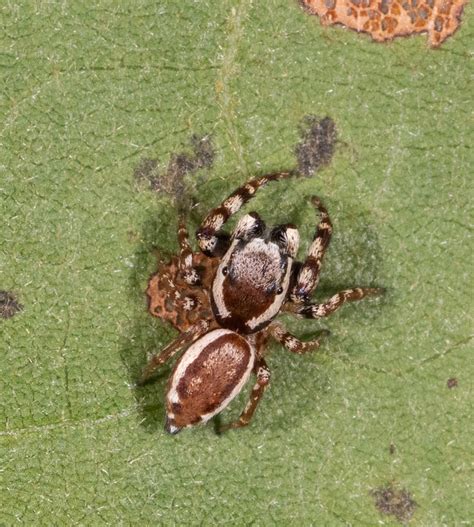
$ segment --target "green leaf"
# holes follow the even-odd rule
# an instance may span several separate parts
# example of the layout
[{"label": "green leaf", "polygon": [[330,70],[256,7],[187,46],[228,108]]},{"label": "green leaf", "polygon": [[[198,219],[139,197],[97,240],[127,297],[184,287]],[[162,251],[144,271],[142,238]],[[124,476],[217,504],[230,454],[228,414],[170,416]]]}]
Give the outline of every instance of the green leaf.
[{"label": "green leaf", "polygon": [[[469,354],[472,325],[472,127],[467,124],[473,104],[468,68],[469,48],[472,43],[472,6],[467,7],[460,30],[437,51],[428,49],[424,35],[380,45],[342,28],[323,28],[293,1],[242,2],[118,2],[6,3],[1,9],[1,199],[1,290],[13,292],[24,309],[1,322],[1,525],[396,525],[397,518],[378,511],[373,491],[392,485],[409,493],[417,505],[410,525],[464,525],[472,521],[470,458],[472,451],[472,358]],[[324,326],[333,333],[319,353],[299,358],[274,345],[268,359],[273,381],[250,427],[216,437],[212,424],[170,436],[163,431],[163,398],[168,367],[154,384],[138,391],[131,386],[149,354],[160,350],[176,333],[147,314],[144,292],[148,275],[155,269],[154,246],[166,255],[176,251],[177,208],[172,200],[137,183],[133,175],[143,159],[155,159],[162,174],[173,155],[187,149],[190,136],[210,134],[216,153],[213,166],[187,175],[186,183],[199,203],[188,221],[193,230],[206,212],[252,175],[294,167],[300,124],[306,115],[331,116],[340,137],[332,163],[311,178],[278,183],[263,190],[247,210],[257,210],[269,222],[297,222],[306,248],[316,225],[310,195],[319,194],[327,205],[336,228],[317,297],[350,285],[386,286],[386,297],[350,305],[323,322],[283,320],[296,335],[307,336]],[[224,422],[239,414],[248,390],[221,416]],[[457,386],[447,387],[449,378],[457,378]]]}]

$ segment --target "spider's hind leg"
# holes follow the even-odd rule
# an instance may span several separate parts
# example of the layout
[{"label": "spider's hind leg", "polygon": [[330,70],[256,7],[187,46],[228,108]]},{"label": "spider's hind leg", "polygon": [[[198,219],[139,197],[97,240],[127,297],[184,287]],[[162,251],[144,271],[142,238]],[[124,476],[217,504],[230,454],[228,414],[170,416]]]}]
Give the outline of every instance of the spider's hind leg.
[{"label": "spider's hind leg", "polygon": [[319,348],[321,344],[321,339],[329,335],[329,331],[325,330],[320,331],[317,338],[309,341],[302,341],[290,333],[279,323],[274,322],[269,327],[269,332],[272,337],[283,345],[290,352],[298,354],[302,354],[313,351]]},{"label": "spider's hind leg", "polygon": [[257,377],[256,382],[251,392],[249,400],[245,408],[238,419],[235,421],[219,428],[219,433],[221,433],[231,429],[243,427],[248,425],[255,412],[259,402],[270,382],[270,371],[265,361],[262,357],[258,357],[254,366],[254,371]]},{"label": "spider's hind leg", "polygon": [[142,386],[148,382],[152,377],[157,369],[167,362],[169,360],[179,351],[184,347],[191,344],[204,334],[209,329],[209,321],[202,320],[181,334],[158,354],[152,355],[145,367],[140,378],[137,382],[137,386]]}]

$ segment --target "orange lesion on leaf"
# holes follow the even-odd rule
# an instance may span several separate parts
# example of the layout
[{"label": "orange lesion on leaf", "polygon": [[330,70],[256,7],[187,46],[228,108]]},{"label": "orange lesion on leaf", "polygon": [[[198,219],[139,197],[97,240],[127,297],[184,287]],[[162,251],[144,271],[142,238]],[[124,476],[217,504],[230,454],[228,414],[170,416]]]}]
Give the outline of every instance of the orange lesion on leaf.
[{"label": "orange lesion on leaf", "polygon": [[[208,292],[211,286],[218,264],[218,258],[210,258],[200,253],[193,253],[193,266],[199,273],[201,284],[195,286],[187,284],[180,272],[178,256],[174,256],[166,263],[159,261],[157,272],[150,277],[146,292],[148,299],[148,309],[151,315],[169,322],[177,329],[182,332],[187,330],[200,319],[208,319],[212,317],[210,300]],[[184,306],[188,305],[189,309]]]},{"label": "orange lesion on leaf", "polygon": [[341,24],[351,29],[370,34],[374,40],[380,42],[393,39],[398,36],[406,36],[427,31],[429,46],[437,47],[456,31],[460,23],[460,19],[466,0],[300,0],[308,12],[319,16],[323,25]]}]

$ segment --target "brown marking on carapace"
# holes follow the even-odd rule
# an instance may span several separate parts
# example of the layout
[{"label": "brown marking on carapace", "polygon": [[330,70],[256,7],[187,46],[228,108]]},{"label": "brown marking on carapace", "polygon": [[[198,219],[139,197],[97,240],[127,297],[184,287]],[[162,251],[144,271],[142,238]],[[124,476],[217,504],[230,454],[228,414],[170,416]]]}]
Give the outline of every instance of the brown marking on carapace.
[{"label": "brown marking on carapace", "polygon": [[0,293],[0,318],[7,319],[11,318],[23,309],[23,305],[18,302],[15,295],[11,292],[2,290]]},{"label": "brown marking on carapace", "polygon": [[[209,293],[218,263],[218,258],[210,258],[200,253],[193,253],[193,265],[197,270],[200,276],[201,285],[188,285],[179,271],[178,256],[173,256],[169,262],[159,264],[157,271],[150,277],[146,292],[148,299],[148,309],[150,314],[171,323],[177,330],[186,331],[199,319],[209,319],[211,312]],[[186,301],[186,297],[193,297],[196,306],[187,311],[183,306]]]},{"label": "brown marking on carapace", "polygon": [[468,0],[420,0],[416,2],[409,2],[402,0],[370,0],[356,2],[349,0],[336,0],[328,5],[327,0],[301,0],[301,3],[307,12],[319,16],[322,25],[328,25],[339,24],[358,32],[365,32],[371,35],[372,39],[378,42],[382,42],[401,36],[406,36],[419,33],[428,33],[428,42],[431,47],[436,47],[441,44],[457,30],[460,24],[463,9]]},{"label": "brown marking on carapace", "polygon": [[247,283],[240,283],[236,288],[226,281],[223,290],[226,305],[232,306],[232,312],[231,317],[221,320],[221,326],[247,333],[251,331],[246,325],[248,321],[261,315],[270,307],[274,300],[274,294],[265,294],[265,292],[258,290]]},{"label": "brown marking on carapace", "polygon": [[175,374],[181,362],[187,360],[187,353],[193,353],[192,347],[180,358],[175,367],[168,386],[168,398],[167,407],[168,415],[172,414],[172,424],[178,428],[182,428],[199,421],[205,416],[214,412],[228,399],[234,389],[241,381],[248,370],[252,355],[251,347],[245,339],[236,333],[229,333],[219,337],[203,348],[195,358],[188,366],[176,385],[176,395],[178,399],[178,403],[169,400]]}]

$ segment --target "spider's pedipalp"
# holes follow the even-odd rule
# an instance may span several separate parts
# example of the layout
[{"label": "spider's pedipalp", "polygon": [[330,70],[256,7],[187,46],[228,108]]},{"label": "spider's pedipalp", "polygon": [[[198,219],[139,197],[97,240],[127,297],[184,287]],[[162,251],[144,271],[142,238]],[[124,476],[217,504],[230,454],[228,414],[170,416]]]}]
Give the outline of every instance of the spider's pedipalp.
[{"label": "spider's pedipalp", "polygon": [[283,254],[293,259],[295,258],[299,247],[299,241],[300,239],[298,229],[292,224],[287,224],[285,225],[279,225],[275,227],[270,231],[269,238],[273,243],[277,244]]},{"label": "spider's pedipalp", "polygon": [[232,234],[231,240],[238,239],[242,240],[247,241],[258,236],[261,236],[265,230],[265,224],[258,214],[256,212],[252,212],[243,216],[239,221],[235,229]]}]

